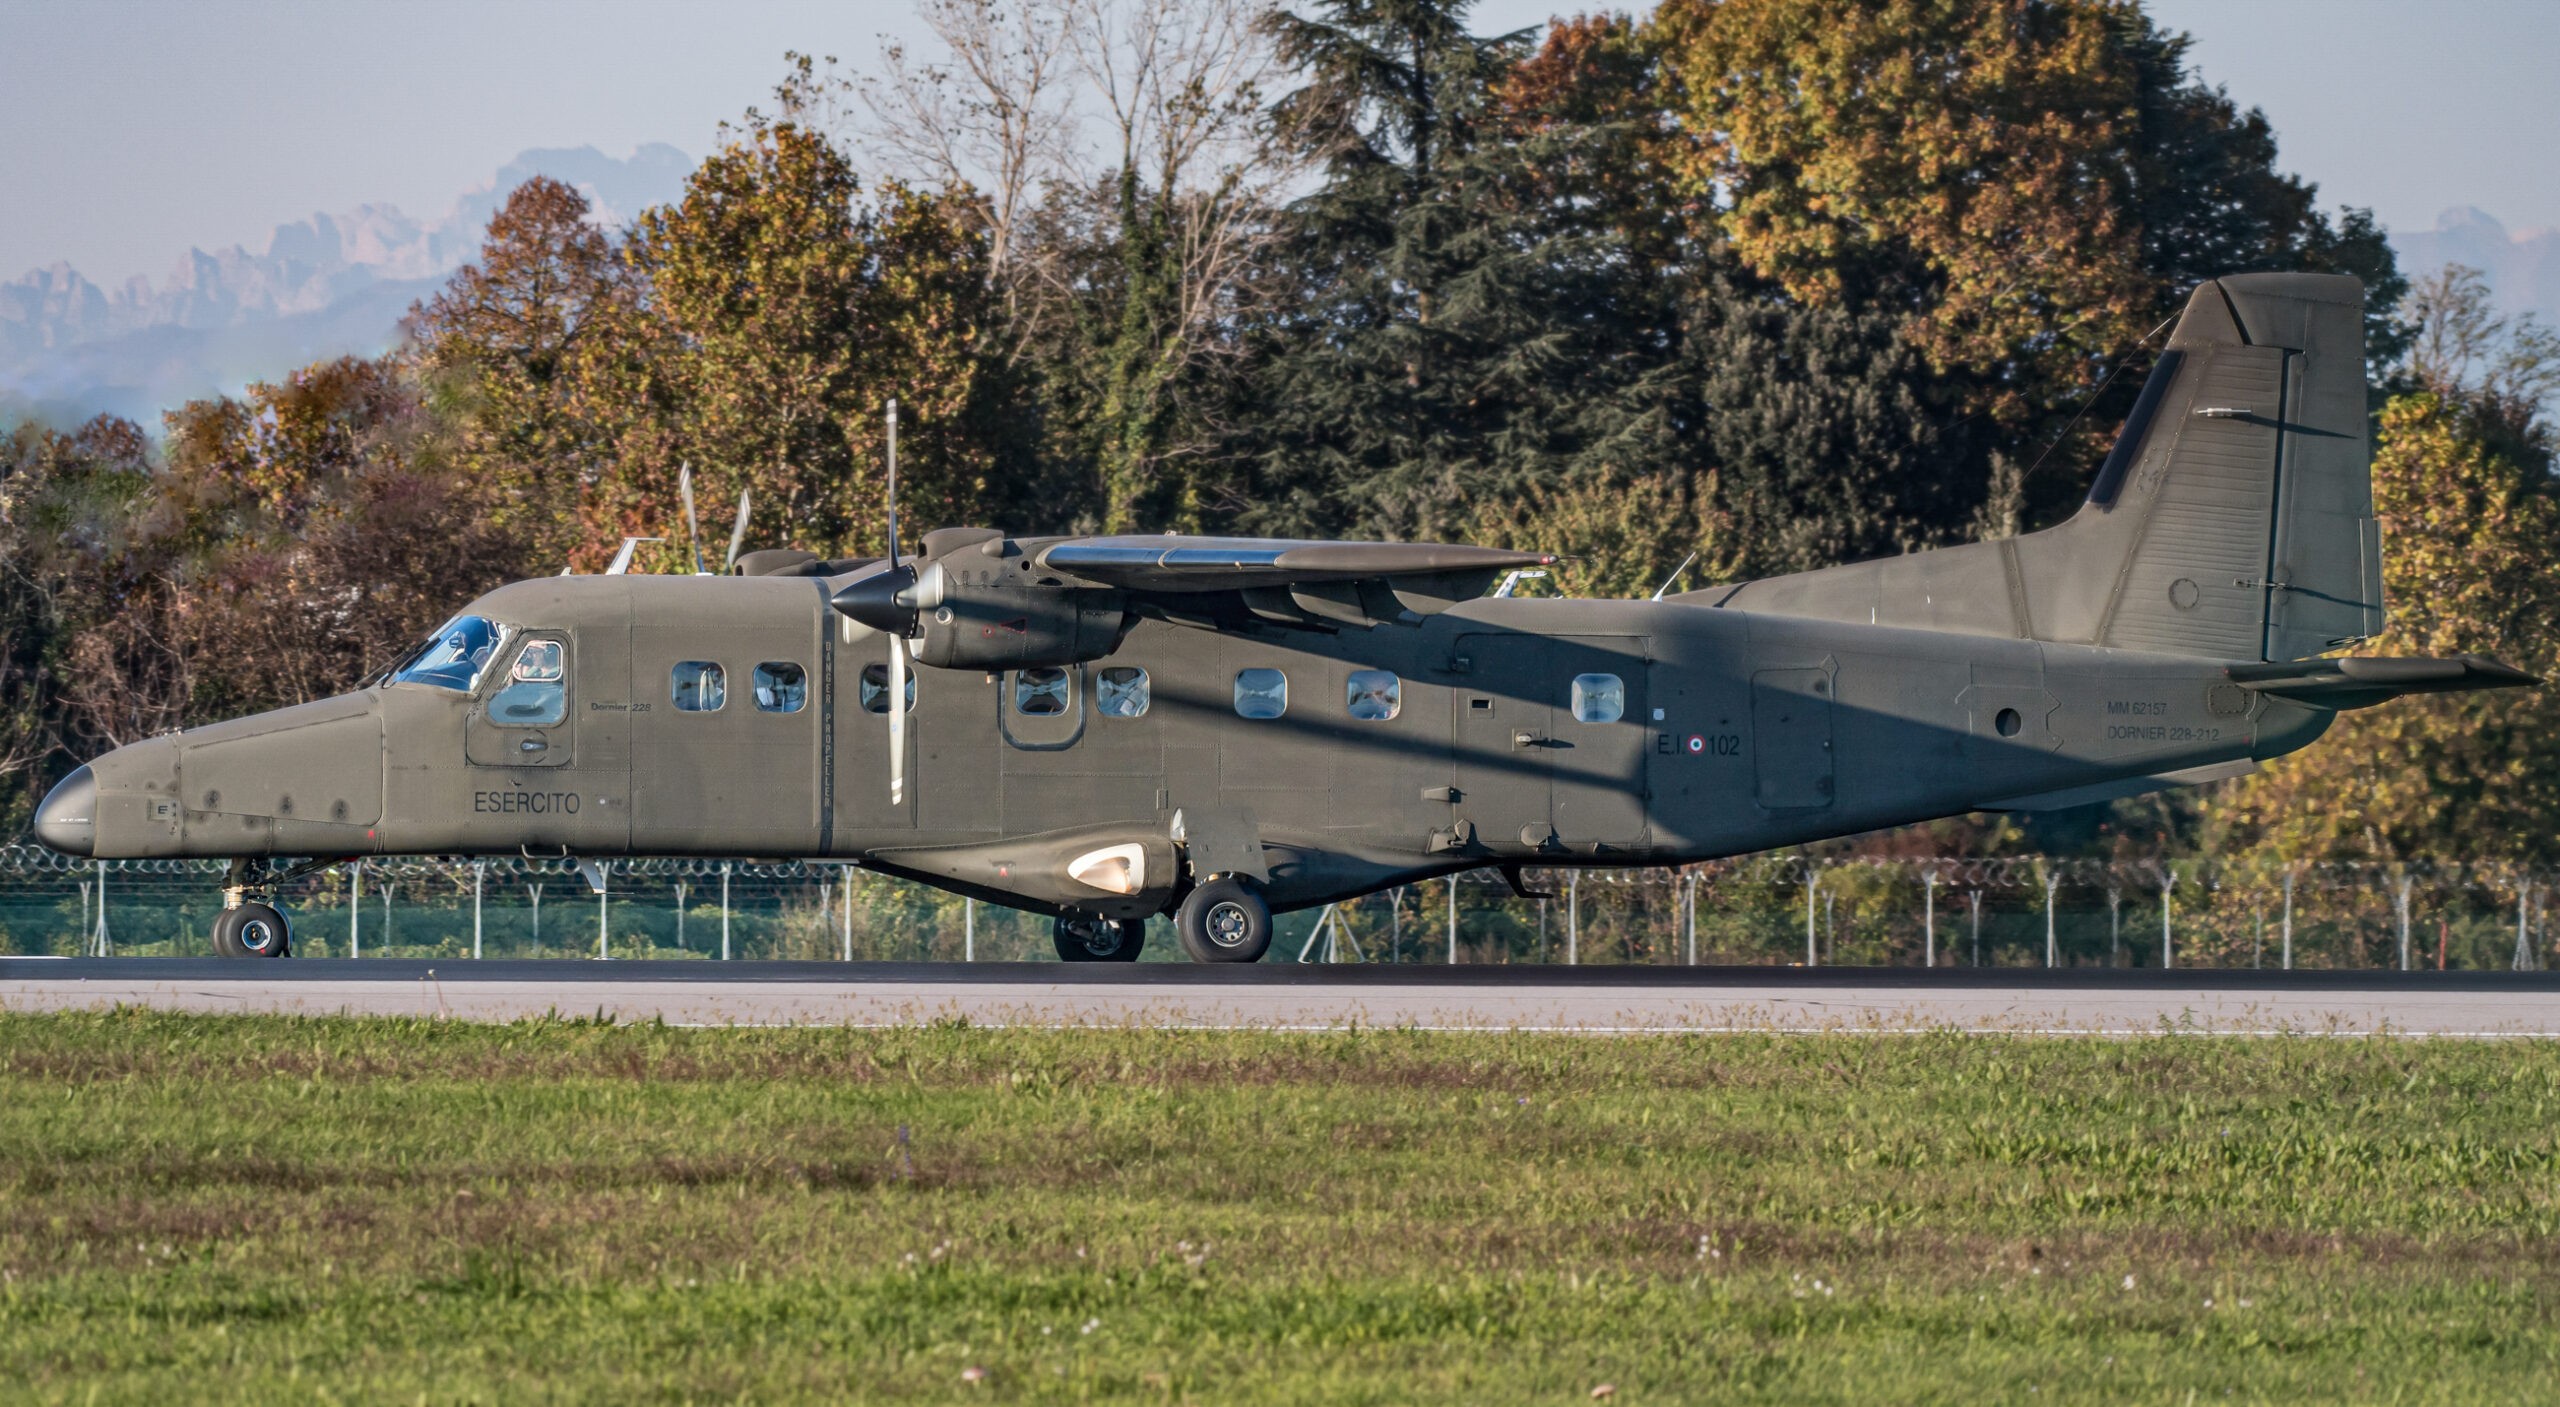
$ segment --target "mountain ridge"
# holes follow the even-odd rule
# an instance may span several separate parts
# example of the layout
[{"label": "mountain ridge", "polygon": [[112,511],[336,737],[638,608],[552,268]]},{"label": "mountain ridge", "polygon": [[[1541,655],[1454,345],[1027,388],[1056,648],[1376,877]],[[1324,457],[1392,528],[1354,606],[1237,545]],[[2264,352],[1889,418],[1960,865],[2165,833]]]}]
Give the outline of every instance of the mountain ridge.
[{"label": "mountain ridge", "polygon": [[432,220],[415,218],[388,204],[365,204],[343,212],[320,212],[276,226],[260,253],[236,244],[213,252],[191,247],[158,283],[140,275],[108,290],[60,260],[0,284],[0,411],[62,423],[108,411],[155,426],[159,412],[193,398],[224,392],[329,355],[375,355],[392,345],[402,313],[476,255],[489,219],[514,187],[538,174],[560,180],[587,195],[598,223],[619,227],[647,207],[678,197],[693,162],[673,145],[647,143],[621,158],[588,147],[527,149]]}]

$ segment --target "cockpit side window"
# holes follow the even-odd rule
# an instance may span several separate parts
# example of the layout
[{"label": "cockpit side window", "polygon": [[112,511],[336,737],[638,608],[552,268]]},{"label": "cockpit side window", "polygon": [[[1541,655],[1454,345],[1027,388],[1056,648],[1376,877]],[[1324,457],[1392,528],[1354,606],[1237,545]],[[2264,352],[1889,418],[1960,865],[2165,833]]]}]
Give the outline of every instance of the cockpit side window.
[{"label": "cockpit side window", "polygon": [[471,692],[507,637],[506,627],[479,616],[460,616],[442,626],[413,657],[392,675],[389,683],[421,684],[463,693]]},{"label": "cockpit side window", "polygon": [[513,661],[508,682],[493,695],[486,710],[489,721],[503,726],[548,727],[559,724],[566,717],[567,697],[564,642],[554,638],[536,638],[527,640]]}]

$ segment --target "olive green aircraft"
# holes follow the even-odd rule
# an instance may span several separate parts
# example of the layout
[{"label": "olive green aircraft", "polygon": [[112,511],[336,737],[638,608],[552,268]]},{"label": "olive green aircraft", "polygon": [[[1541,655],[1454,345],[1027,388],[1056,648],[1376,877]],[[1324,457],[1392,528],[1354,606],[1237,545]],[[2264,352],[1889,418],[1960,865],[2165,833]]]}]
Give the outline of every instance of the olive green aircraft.
[{"label": "olive green aircraft", "polygon": [[1196,961],[1253,962],[1268,948],[1272,914],[1480,867],[1634,866],[1685,863],[1971,811],[2057,808],[2237,776],[2317,740],[2339,712],[2411,694],[2536,683],[2491,660],[2337,656],[2383,628],[2380,550],[2369,471],[2360,284],[2345,276],[2229,276],[2196,288],[2077,515],[2028,535],[1639,600],[1519,598],[1498,577],[1553,566],[1554,556],[1456,545],[1153,536],[1016,537],[990,528],[943,528],[898,555],[892,408],[889,557],[827,561],[796,550],[738,554],[746,505],[722,575],[639,574],[568,575],[508,584],[479,599],[359,691],[123,746],[72,773],[41,805],[36,835],[74,856],[230,858],[217,951],[279,957],[292,948],[277,886],[323,866],[386,853],[568,857],[758,856],[837,860],[1052,916],[1061,958],[1131,961],[1160,913]]}]

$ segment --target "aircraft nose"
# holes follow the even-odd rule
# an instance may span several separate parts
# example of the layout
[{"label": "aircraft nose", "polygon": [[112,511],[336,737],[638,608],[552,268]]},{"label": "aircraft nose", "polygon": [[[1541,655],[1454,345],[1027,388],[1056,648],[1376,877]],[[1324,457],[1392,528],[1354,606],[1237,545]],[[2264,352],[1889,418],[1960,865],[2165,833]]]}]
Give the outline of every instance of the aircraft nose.
[{"label": "aircraft nose", "polygon": [[82,765],[53,788],[36,811],[33,829],[38,841],[62,854],[85,857],[91,855],[95,849],[97,785],[90,766]]}]

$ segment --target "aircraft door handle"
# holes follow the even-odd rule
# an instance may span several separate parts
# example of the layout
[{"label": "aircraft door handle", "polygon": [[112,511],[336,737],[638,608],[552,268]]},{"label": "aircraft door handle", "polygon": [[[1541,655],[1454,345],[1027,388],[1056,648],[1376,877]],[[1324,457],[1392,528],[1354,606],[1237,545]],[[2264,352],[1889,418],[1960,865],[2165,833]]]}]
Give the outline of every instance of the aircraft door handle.
[{"label": "aircraft door handle", "polygon": [[1512,741],[1515,748],[1530,748],[1543,746],[1546,740],[1539,734],[1530,730],[1516,730],[1513,735]]}]

